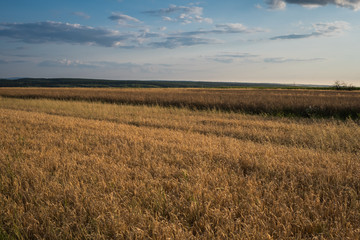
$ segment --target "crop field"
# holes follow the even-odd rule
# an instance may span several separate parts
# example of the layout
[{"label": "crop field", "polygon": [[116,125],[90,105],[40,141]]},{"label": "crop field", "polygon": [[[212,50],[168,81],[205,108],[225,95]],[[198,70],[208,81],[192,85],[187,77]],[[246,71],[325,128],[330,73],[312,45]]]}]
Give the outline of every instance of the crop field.
[{"label": "crop field", "polygon": [[360,92],[297,90],[133,89],[50,89],[0,88],[0,99],[0,239],[360,239]]},{"label": "crop field", "polygon": [[110,103],[141,105],[155,105],[169,107],[186,107],[191,109],[200,110],[216,109],[216,110],[240,112],[254,114],[262,114],[278,116],[319,117],[332,117],[344,119],[349,118],[356,119],[360,119],[360,91],[310,90],[262,89],[162,89],[132,89],[86,88],[0,88],[0,96],[8,97],[27,98],[42,98],[66,100],[98,101]]}]

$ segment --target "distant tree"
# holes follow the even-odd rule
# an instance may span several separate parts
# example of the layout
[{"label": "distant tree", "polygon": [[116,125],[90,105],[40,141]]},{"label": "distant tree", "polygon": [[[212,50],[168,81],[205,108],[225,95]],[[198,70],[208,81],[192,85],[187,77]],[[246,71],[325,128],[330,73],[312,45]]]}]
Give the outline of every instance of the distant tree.
[{"label": "distant tree", "polygon": [[342,82],[338,80],[336,81],[335,82],[333,86],[336,90],[354,90],[355,88],[352,84],[348,84],[344,82]]}]

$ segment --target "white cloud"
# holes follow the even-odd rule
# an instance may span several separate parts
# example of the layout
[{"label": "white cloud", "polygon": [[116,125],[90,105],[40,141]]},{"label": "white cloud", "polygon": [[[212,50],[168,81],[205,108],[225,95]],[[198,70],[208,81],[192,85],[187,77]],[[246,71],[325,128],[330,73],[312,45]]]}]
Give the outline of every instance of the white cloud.
[{"label": "white cloud", "polygon": [[226,24],[218,24],[215,26],[219,29],[223,29],[221,30],[225,33],[249,33],[260,32],[264,32],[265,30],[258,28],[249,28],[244,25],[240,23],[228,23]]},{"label": "white cloud", "polygon": [[194,23],[192,22],[203,23],[209,23],[210,25],[214,21],[210,18],[206,18],[202,17],[203,13],[203,9],[202,7],[194,6],[189,6],[191,7],[183,6],[171,5],[167,8],[166,8],[155,10],[146,11],[143,13],[158,16],[162,16],[163,21],[180,22],[185,24]]},{"label": "white cloud", "polygon": [[346,31],[351,29],[350,25],[348,22],[342,21],[334,21],[336,22],[319,23],[313,24],[313,27],[315,31],[316,32],[323,36],[334,36],[343,34]]},{"label": "white cloud", "polygon": [[165,16],[164,16],[161,18],[165,21],[170,21],[168,22],[177,21],[169,17]]},{"label": "white cloud", "polygon": [[260,32],[264,32],[268,30],[257,28],[250,28],[240,23],[227,23],[225,24],[217,24],[214,29],[206,30],[201,30],[184,32],[173,34],[171,35],[176,36],[196,36],[200,35],[219,34],[242,34],[240,33],[247,34]]},{"label": "white cloud", "polygon": [[286,8],[286,3],[282,0],[267,0],[268,7],[271,9],[277,9],[282,10]]},{"label": "white cloud", "polygon": [[269,8],[272,9],[285,9],[287,4],[295,4],[310,8],[319,7],[317,6],[335,5],[339,7],[343,7],[348,8],[354,10],[359,10],[360,8],[360,0],[266,0],[266,4],[267,3]]}]

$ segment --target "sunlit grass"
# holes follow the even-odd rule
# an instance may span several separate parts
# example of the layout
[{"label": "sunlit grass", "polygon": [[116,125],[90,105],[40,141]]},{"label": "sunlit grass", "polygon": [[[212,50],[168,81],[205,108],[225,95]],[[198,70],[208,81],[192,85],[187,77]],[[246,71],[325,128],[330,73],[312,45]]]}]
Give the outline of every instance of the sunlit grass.
[{"label": "sunlit grass", "polygon": [[49,239],[132,239],[140,238],[171,239],[313,239],[358,239],[360,235],[360,127],[357,121],[350,120],[287,118],[253,115],[212,110],[194,111],[184,108],[171,108],[156,106],[134,106],[88,102],[0,98],[0,238]]},{"label": "sunlit grass", "polygon": [[212,109],[224,111],[231,111],[255,114],[266,114],[274,116],[285,116],[318,118],[321,117],[333,117],[343,119],[349,118],[356,119],[360,118],[360,91],[303,90],[267,89],[103,89],[81,88],[0,88],[0,96],[23,98],[45,98],[67,100],[79,100],[138,105],[156,105],[170,107],[184,107],[197,110],[205,110]]}]

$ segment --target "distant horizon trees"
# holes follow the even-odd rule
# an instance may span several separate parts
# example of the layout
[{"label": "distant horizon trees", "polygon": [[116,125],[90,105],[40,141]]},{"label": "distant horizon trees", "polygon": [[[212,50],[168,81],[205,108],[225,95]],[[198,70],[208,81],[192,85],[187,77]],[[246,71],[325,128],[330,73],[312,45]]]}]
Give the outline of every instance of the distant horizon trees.
[{"label": "distant horizon trees", "polygon": [[336,80],[333,86],[336,90],[354,90],[356,89],[355,86],[354,86],[351,84],[345,83],[347,82],[337,80],[337,82]]}]

